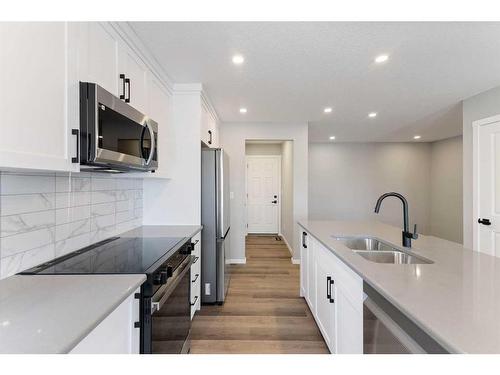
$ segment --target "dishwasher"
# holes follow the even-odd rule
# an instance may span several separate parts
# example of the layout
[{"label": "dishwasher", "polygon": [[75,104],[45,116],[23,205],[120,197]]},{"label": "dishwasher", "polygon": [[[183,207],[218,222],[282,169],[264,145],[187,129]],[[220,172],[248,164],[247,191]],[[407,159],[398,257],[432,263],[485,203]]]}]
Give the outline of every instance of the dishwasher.
[{"label": "dishwasher", "polygon": [[372,287],[368,284],[364,283],[363,288],[364,292],[363,315],[363,354],[439,354],[448,353],[444,348],[393,305]]}]

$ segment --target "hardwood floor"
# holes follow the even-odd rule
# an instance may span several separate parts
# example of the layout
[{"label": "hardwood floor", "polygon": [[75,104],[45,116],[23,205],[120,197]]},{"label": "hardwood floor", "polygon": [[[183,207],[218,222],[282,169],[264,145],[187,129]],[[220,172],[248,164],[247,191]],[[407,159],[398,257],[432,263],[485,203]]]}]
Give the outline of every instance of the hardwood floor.
[{"label": "hardwood floor", "polygon": [[257,236],[253,235],[246,238],[246,265],[231,265],[232,277],[226,300],[223,306],[203,306],[194,318],[191,333],[191,353],[236,354],[329,353],[305,300],[299,296],[299,266],[291,263],[288,249],[283,241],[277,241],[275,236]]}]

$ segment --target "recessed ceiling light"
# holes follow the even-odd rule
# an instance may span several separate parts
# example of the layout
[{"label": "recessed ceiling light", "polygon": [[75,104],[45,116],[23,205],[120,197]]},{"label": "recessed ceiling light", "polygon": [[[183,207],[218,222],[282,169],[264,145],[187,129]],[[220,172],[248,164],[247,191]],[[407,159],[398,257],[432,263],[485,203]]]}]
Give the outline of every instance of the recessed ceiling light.
[{"label": "recessed ceiling light", "polygon": [[421,136],[419,135],[415,135],[413,138],[416,140],[421,138]]},{"label": "recessed ceiling light", "polygon": [[243,114],[247,113],[247,109],[245,108],[241,108],[240,107],[239,112]]},{"label": "recessed ceiling light", "polygon": [[334,140],[337,138],[334,136],[330,136],[329,138],[330,140]]},{"label": "recessed ceiling light", "polygon": [[379,63],[377,64],[383,63],[387,61],[389,57],[387,54],[383,54],[378,56],[374,59],[375,63]]},{"label": "recessed ceiling light", "polygon": [[373,118],[374,118],[378,115],[377,114],[376,112],[372,112],[368,114],[368,117]]},{"label": "recessed ceiling light", "polygon": [[239,65],[243,64],[244,60],[245,60],[243,56],[241,55],[235,55],[232,57],[232,61],[235,65]]},{"label": "recessed ceiling light", "polygon": [[332,112],[332,108],[331,107],[327,107],[325,108],[324,109],[324,113],[331,113]]}]

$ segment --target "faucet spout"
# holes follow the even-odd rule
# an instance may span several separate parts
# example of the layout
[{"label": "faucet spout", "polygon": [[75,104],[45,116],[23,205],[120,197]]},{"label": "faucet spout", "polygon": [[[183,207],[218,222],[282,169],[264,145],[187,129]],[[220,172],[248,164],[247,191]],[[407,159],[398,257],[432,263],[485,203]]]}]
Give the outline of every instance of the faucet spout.
[{"label": "faucet spout", "polygon": [[402,242],[404,247],[411,247],[411,239],[415,239],[419,237],[416,232],[416,224],[415,226],[414,233],[409,232],[409,225],[408,202],[405,197],[401,194],[396,192],[389,192],[385,193],[378,198],[375,207],[374,212],[378,214],[383,200],[388,197],[395,197],[401,200],[403,208],[403,225]]}]

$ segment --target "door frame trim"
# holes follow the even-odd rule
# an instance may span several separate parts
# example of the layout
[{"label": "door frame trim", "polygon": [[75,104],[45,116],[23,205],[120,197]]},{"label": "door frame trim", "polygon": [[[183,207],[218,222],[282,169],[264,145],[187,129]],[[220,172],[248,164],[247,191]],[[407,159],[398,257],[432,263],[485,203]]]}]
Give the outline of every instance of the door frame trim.
[{"label": "door frame trim", "polygon": [[[246,221],[245,232],[247,236],[249,234],[248,227],[248,163],[249,159],[269,158],[273,158],[277,159],[279,163],[278,174],[278,186],[279,190],[278,195],[278,230],[276,234],[281,234],[281,220],[282,222],[281,213],[282,187],[282,155],[245,155],[245,219]],[[258,234],[260,233],[267,234],[267,232],[250,232]]]},{"label": "door frame trim", "polygon": [[472,168],[473,172],[472,201],[472,217],[473,239],[472,243],[474,252],[480,252],[478,241],[479,241],[479,227],[476,219],[479,217],[479,194],[480,190],[479,185],[479,158],[478,154],[479,150],[479,131],[481,126],[488,125],[496,122],[500,122],[500,114],[478,120],[472,122],[473,135],[472,154],[473,162]]}]

